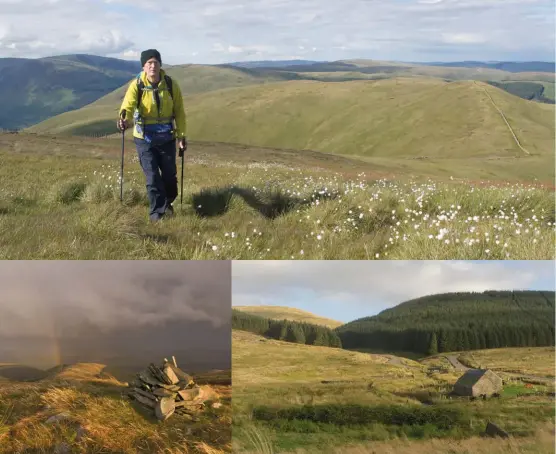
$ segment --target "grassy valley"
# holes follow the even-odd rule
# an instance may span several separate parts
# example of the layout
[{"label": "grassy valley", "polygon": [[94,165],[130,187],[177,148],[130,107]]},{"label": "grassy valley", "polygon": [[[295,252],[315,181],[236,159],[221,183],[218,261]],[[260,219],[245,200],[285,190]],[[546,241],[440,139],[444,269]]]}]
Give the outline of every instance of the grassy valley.
[{"label": "grassy valley", "polygon": [[[233,330],[234,440],[235,452],[256,453],[333,453],[348,452],[359,453],[398,452],[469,453],[506,452],[511,447],[515,452],[548,453],[554,444],[553,422],[554,386],[549,383],[528,386],[520,377],[505,376],[505,393],[500,397],[483,401],[449,396],[454,384],[463,373],[448,365],[442,369],[429,364],[432,359],[395,361],[396,357],[330,348],[304,345],[268,339],[248,332]],[[480,438],[488,421],[493,421],[511,434],[511,440],[490,440]],[[554,348],[539,353],[545,363],[554,366]],[[499,366],[505,353],[511,356],[510,348],[500,352]]]},{"label": "grassy valley", "polygon": [[[279,340],[271,332],[261,333],[264,323],[251,314],[240,315],[237,311],[232,338],[234,398],[234,448],[236,452],[255,453],[410,453],[431,452],[437,454],[449,452],[458,453],[552,453],[554,441],[554,347],[488,348],[415,355],[410,359],[386,347],[379,353],[369,349],[351,349],[312,345],[291,339]],[[494,370],[504,380],[500,396],[484,400],[458,396],[452,392],[456,382],[469,367]],[[403,331],[403,314],[413,307],[412,316],[417,317],[434,308],[433,296],[418,302],[408,302],[391,309],[393,328],[398,322]],[[488,422],[493,422],[509,433],[509,439],[490,439],[482,436]],[[449,296],[436,294],[436,301],[449,304]],[[459,314],[452,324],[466,325]],[[296,323],[307,331],[309,325]],[[269,327],[277,323],[268,318]],[[334,331],[341,333],[342,325]],[[297,322],[283,322],[292,326]],[[471,311],[471,305],[462,311]],[[502,310],[498,316],[505,318]]]}]

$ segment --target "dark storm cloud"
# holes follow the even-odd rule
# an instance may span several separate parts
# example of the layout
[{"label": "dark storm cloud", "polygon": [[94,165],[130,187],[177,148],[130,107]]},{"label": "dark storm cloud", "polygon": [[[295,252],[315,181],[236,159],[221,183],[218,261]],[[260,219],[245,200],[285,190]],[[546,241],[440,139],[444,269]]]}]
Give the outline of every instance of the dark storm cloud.
[{"label": "dark storm cloud", "polygon": [[107,261],[75,262],[67,261],[33,262],[13,261],[0,263],[1,315],[0,335],[18,334],[23,331],[36,333],[49,332],[51,321],[61,331],[84,321],[104,329],[146,325],[160,325],[170,321],[207,322],[217,328],[230,323],[230,266],[229,262]]}]

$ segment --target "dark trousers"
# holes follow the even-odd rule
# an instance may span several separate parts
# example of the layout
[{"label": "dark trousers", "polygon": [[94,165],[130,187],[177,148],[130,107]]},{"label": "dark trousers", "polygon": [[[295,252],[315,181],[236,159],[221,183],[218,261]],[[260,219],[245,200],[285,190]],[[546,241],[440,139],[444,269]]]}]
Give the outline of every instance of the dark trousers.
[{"label": "dark trousers", "polygon": [[178,194],[177,170],[176,161],[176,141],[172,140],[161,145],[154,145],[138,138],[134,138],[135,143],[140,163],[146,179],[146,187],[150,205],[150,210],[149,215],[152,220],[158,220],[164,215],[168,208],[174,201]]}]

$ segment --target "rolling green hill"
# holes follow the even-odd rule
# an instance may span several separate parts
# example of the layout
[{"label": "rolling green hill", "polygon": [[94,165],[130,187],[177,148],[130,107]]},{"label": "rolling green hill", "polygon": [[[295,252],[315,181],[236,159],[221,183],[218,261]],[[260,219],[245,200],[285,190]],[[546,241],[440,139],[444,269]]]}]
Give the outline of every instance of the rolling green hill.
[{"label": "rolling green hill", "polygon": [[4,107],[0,113],[0,129],[16,129],[31,125],[64,112],[78,109],[117,89],[140,69],[140,63],[115,59],[85,55],[69,55],[36,59],[0,59],[0,96]]},{"label": "rolling green hill", "polygon": [[[461,80],[476,80],[488,82],[527,81],[554,84],[554,73],[548,73],[551,63],[535,62],[521,64],[503,63],[495,65],[467,62],[440,65],[376,61],[372,60],[348,60],[332,62],[291,61],[275,62],[250,62],[215,65],[192,65],[164,66],[180,83],[186,95],[221,89],[276,81],[295,80],[345,81],[367,79],[430,77],[448,81]],[[29,126],[62,113],[79,109],[98,100],[108,93],[112,95],[102,101],[111,104],[120,99],[127,83],[141,68],[138,62],[80,54],[59,56],[36,59],[22,59],[6,58],[0,59],[0,82],[4,82],[0,91],[10,113],[0,116],[0,128],[15,129]],[[88,125],[78,133],[95,133],[104,131],[109,124],[104,124]],[[553,100],[548,88],[545,95],[547,101]],[[512,88],[502,84],[503,89]]]},{"label": "rolling green hill", "polygon": [[[435,78],[409,78],[372,81],[354,81],[339,83],[311,81],[291,81],[260,84],[193,94],[185,99],[188,122],[188,135],[192,140],[237,143],[265,147],[315,150],[335,154],[364,157],[453,158],[483,157],[487,158],[524,156],[500,114],[488,96],[487,92],[507,118],[523,147],[532,155],[541,155],[547,158],[547,166],[552,164],[554,143],[554,106],[526,101],[485,83],[468,81],[448,83]],[[30,128],[30,132],[72,133],[115,132],[115,120],[119,103],[112,94],[83,109],[57,116]]]},{"label": "rolling green hill", "polygon": [[250,314],[276,320],[288,320],[326,326],[332,328],[342,325],[342,322],[323,317],[295,308],[279,306],[233,306],[233,309],[241,311]]},{"label": "rolling green hill", "polygon": [[[29,128],[29,132],[40,132],[45,131],[57,133],[68,133],[80,135],[97,134],[107,134],[117,132],[114,119],[117,118],[119,108],[131,79],[128,77],[124,84],[114,91],[80,109],[55,116]],[[205,65],[184,65],[168,68],[167,72],[179,85],[185,97],[219,89],[234,87],[245,87],[250,85],[281,81],[290,77],[282,74],[273,75],[265,71],[255,72],[247,68],[216,67]]]},{"label": "rolling green hill", "polygon": [[549,346],[554,345],[554,321],[555,293],[547,291],[491,291],[480,293],[457,293],[433,295],[408,301],[375,316],[363,318],[343,325],[336,329],[344,347],[349,349],[376,348],[394,351],[413,351],[432,355],[438,352],[457,351],[489,348]]}]

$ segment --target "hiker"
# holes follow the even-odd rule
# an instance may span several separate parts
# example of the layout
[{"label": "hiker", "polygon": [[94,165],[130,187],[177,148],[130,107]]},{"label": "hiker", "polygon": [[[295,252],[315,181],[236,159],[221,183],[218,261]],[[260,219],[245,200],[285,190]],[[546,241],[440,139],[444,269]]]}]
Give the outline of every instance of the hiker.
[{"label": "hiker", "polygon": [[154,222],[174,214],[173,203],[178,194],[176,155],[176,140],[179,140],[180,156],[187,149],[186,118],[181,91],[175,80],[169,78],[161,66],[162,62],[160,53],[155,49],[149,49],[142,52],[140,59],[143,69],[129,85],[120,109],[120,116],[117,125],[121,132],[130,127],[130,120],[132,116],[135,124],[133,135],[138,157],[146,179],[146,185],[150,206],[149,218]]}]

